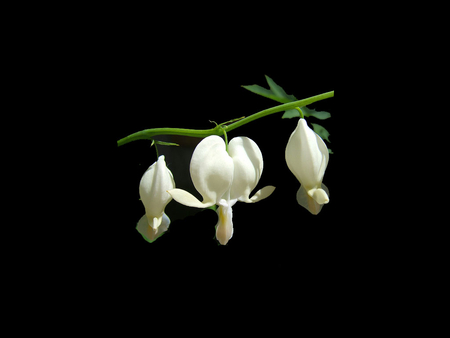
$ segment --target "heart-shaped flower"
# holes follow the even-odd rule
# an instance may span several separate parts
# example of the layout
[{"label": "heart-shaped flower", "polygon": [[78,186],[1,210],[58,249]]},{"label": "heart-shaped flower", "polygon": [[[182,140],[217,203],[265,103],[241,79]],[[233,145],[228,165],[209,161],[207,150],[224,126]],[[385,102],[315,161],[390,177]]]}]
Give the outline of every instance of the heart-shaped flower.
[{"label": "heart-shaped flower", "polygon": [[227,152],[226,145],[223,139],[214,135],[205,138],[199,143],[193,153],[190,165],[190,173],[195,188],[201,194],[203,201],[198,200],[195,196],[182,189],[173,189],[168,191],[177,202],[191,207],[204,208],[214,205],[219,205],[217,211],[219,220],[216,227],[216,237],[222,245],[226,244],[233,234],[232,207],[237,201],[252,203],[259,201],[267,197],[274,191],[275,187],[267,186],[257,192],[250,198],[251,193],[258,183],[263,169],[263,159],[260,149],[254,141],[246,137],[236,137],[230,141]]},{"label": "heart-shaped flower", "polygon": [[164,212],[166,206],[172,199],[171,195],[166,191],[175,188],[175,182],[171,171],[167,168],[164,155],[161,155],[156,162],[152,164],[144,174],[140,182],[139,191],[142,202],[145,208],[145,214],[139,221],[136,229],[150,242],[156,239],[168,229],[170,223],[170,219]]},{"label": "heart-shaped flower", "polygon": [[300,188],[297,193],[297,202],[315,215],[319,213],[323,206],[329,202],[329,192],[326,186],[322,182],[329,159],[329,153],[327,147],[322,139],[311,129],[308,126],[305,119],[301,118],[298,123],[297,127],[291,135],[286,148],[285,155],[287,164],[290,170],[301,184]]}]

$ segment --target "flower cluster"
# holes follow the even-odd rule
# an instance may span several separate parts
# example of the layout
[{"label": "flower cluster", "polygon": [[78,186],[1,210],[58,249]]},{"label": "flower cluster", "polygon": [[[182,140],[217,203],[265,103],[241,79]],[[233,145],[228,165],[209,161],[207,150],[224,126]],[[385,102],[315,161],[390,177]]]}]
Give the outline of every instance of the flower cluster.
[{"label": "flower cluster", "polygon": [[[190,164],[190,175],[195,188],[203,198],[202,202],[189,192],[175,187],[175,181],[171,171],[167,168],[164,156],[160,156],[156,162],[150,166],[143,176],[140,183],[140,196],[145,208],[145,214],[138,223],[137,229],[148,241],[153,241],[167,230],[171,221],[164,211],[166,206],[172,199],[186,206],[198,208],[205,208],[217,205],[218,222],[216,226],[216,237],[220,244],[225,245],[233,235],[232,207],[238,202],[253,203],[260,201],[270,196],[275,190],[275,186],[267,186],[259,190],[250,197],[251,193],[256,187],[261,177],[263,169],[263,157],[261,151],[256,143],[248,137],[235,137],[229,142],[228,147],[221,137],[213,135],[205,138],[198,144],[193,153]],[[329,153],[327,147],[319,135],[309,128],[305,120],[301,117],[295,130],[291,135],[286,148],[285,155],[287,166],[301,184],[297,194],[297,202],[313,214],[318,214],[324,204],[329,202],[328,190],[322,182],[329,159]]]}]

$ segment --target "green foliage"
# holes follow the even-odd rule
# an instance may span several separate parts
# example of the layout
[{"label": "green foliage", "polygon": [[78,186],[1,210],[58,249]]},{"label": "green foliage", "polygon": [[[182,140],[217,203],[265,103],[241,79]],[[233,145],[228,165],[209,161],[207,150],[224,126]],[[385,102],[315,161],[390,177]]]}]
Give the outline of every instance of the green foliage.
[{"label": "green foliage", "polygon": [[[241,86],[244,88],[254,93],[265,97],[281,103],[287,103],[297,101],[297,98],[293,95],[288,95],[283,88],[276,84],[269,76],[265,75],[268,84],[270,89],[267,89],[258,85],[253,85]],[[320,111],[316,111],[315,109],[311,109],[306,106],[300,108],[306,118],[311,116],[323,120],[331,117],[330,112]],[[282,118],[289,118],[300,117],[300,113],[295,109],[290,109],[285,112]]]},{"label": "green foliage", "polygon": [[[242,86],[244,88],[252,92],[265,97],[281,103],[287,103],[292,102],[298,99],[293,95],[288,95],[283,88],[276,84],[270,77],[266,75],[266,79],[270,89],[267,89],[258,85]],[[331,117],[331,113],[324,111],[316,111],[315,109],[311,109],[305,106],[299,108],[302,112],[305,117],[313,117],[318,119],[323,120],[327,119]],[[323,139],[331,143],[329,140],[329,132],[322,126],[317,124],[311,123],[313,127],[315,132]],[[286,110],[282,117],[284,119],[288,119],[298,117],[300,117],[300,112],[296,109],[290,109]],[[332,154],[333,153],[329,148],[329,152]]]},{"label": "green foliage", "polygon": [[327,119],[331,117],[331,115],[329,112],[323,111],[316,111],[315,109],[311,109],[305,106],[300,108],[302,111],[305,117],[309,117],[312,116],[318,119],[323,120]]},{"label": "green foliage", "polygon": [[[296,117],[300,117],[300,114],[298,110],[294,109],[289,109],[291,110],[286,110],[282,117],[284,119],[288,118],[289,119]],[[301,107],[300,109],[302,109]],[[303,110],[302,111],[303,113]]]},{"label": "green foliage", "polygon": [[175,143],[166,142],[152,139],[152,141],[151,146],[155,145],[153,144],[168,146],[179,146],[179,144]]},{"label": "green foliage", "polygon": [[[316,111],[315,109],[311,109],[306,106],[302,107],[298,109],[301,109],[303,114],[306,118],[311,116],[321,120],[323,120],[327,119],[331,117],[331,113],[324,111]],[[282,117],[283,118],[289,118],[300,117],[300,113],[295,109],[286,110]]]},{"label": "green foliage", "polygon": [[321,138],[331,143],[331,142],[328,138],[330,134],[329,133],[324,127],[318,124],[311,123],[312,127],[313,125],[314,132],[318,134]]},{"label": "green foliage", "polygon": [[[211,129],[195,129],[173,128],[154,128],[142,130],[129,135],[117,141],[117,146],[122,146],[128,143],[138,140],[153,140],[154,137],[158,135],[178,135],[203,138],[213,135],[222,136],[225,129],[228,132],[260,118],[276,113],[287,111],[294,108],[304,107],[315,102],[334,97],[334,91],[324,93],[300,100],[284,103],[274,107],[263,110],[246,117],[235,119],[222,123]],[[283,94],[284,90],[282,91],[278,88],[276,88],[272,80],[271,84],[272,89],[264,91],[269,92],[271,96],[277,97],[277,100],[287,100],[292,95]],[[163,144],[164,145],[173,145],[168,143]],[[158,146],[154,141],[153,145]],[[222,127],[223,123],[227,126]],[[251,86],[243,86],[246,87],[253,87]],[[281,95],[285,98],[280,98]]]},{"label": "green foliage", "polygon": [[269,85],[270,89],[264,88],[258,85],[253,85],[241,86],[244,88],[252,92],[265,97],[276,101],[282,103],[287,103],[292,102],[297,100],[294,95],[289,95],[285,92],[283,88],[278,85],[269,77],[265,75],[267,81]]}]

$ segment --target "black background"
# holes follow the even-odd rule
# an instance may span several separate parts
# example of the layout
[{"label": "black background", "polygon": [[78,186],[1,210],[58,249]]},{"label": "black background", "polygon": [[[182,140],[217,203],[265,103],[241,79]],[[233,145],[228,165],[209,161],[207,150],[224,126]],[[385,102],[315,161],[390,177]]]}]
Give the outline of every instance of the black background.
[{"label": "black background", "polygon": [[[397,211],[388,204],[397,197],[387,194],[400,176],[378,183],[374,178],[383,171],[390,172],[392,164],[374,168],[383,158],[364,160],[371,155],[366,146],[374,141],[379,149],[380,131],[391,128],[380,116],[367,114],[367,108],[375,105],[377,94],[364,95],[364,87],[346,74],[360,70],[363,77],[373,60],[360,53],[350,54],[331,27],[321,27],[324,17],[317,11],[312,24],[303,21],[302,14],[283,8],[282,23],[271,22],[276,14],[265,16],[253,14],[254,23],[234,22],[235,16],[228,16],[225,24],[215,24],[214,14],[194,20],[187,14],[179,21],[170,15],[161,21],[157,9],[141,20],[123,13],[111,15],[104,8],[90,20],[84,14],[68,24],[69,29],[60,29],[62,24],[49,22],[47,31],[27,30],[25,35],[32,43],[17,39],[27,50],[19,53],[19,69],[25,69],[26,77],[15,76],[31,93],[17,99],[31,105],[27,111],[27,124],[37,123],[31,132],[21,131],[19,136],[27,140],[27,159],[39,159],[26,165],[24,200],[24,223],[17,227],[21,242],[7,258],[22,255],[29,241],[37,246],[17,268],[31,272],[24,288],[44,298],[35,304],[41,308],[47,297],[36,282],[41,279],[57,294],[62,306],[83,302],[82,324],[86,322],[86,308],[94,323],[105,310],[111,314],[99,327],[156,328],[166,318],[164,329],[179,328],[173,317],[195,314],[190,329],[195,330],[207,314],[212,314],[204,326],[222,332],[235,320],[247,324],[247,328],[271,326],[278,334],[283,327],[289,328],[306,314],[320,322],[320,329],[327,325],[326,314],[341,314],[351,294],[357,311],[368,298],[382,295],[384,287],[390,287],[391,273],[385,274],[389,247],[403,242],[392,236],[399,222],[392,227],[388,214]],[[168,232],[150,245],[134,228],[145,211],[137,193],[142,174],[157,159],[149,141],[137,141],[118,148],[117,140],[139,130],[158,127],[212,128],[211,120],[218,122],[249,115],[278,104],[243,89],[241,85],[257,84],[266,87],[265,74],[299,100],[335,89],[336,97],[315,103],[310,107],[331,112],[331,119],[320,121],[311,118],[307,121],[322,124],[330,133],[332,153],[324,180],[330,191],[330,201],[316,217],[297,204],[295,197],[299,184],[287,167],[284,158],[286,144],[298,120],[283,120],[280,113],[269,116],[230,132],[228,137],[248,136],[258,144],[264,156],[264,171],[256,190],[270,184],[278,187],[271,197],[254,204],[237,203],[233,208],[234,235],[226,246],[220,246],[214,238],[215,212],[207,210],[179,219],[168,211],[177,203],[173,200],[166,209],[173,221]],[[174,173],[178,170],[177,159],[187,154],[187,146],[182,141],[167,164]],[[44,206],[38,205],[39,214],[29,211],[29,205],[41,200],[48,189],[51,196]],[[345,99],[345,87],[359,91],[361,99]],[[407,259],[400,255],[390,266],[396,272]],[[255,307],[268,319],[249,321]],[[201,309],[200,316],[195,308],[200,298],[212,301]],[[372,139],[366,134],[372,125],[381,126]],[[125,313],[136,319],[131,324],[123,319]],[[344,314],[353,325],[355,319],[344,310]],[[43,173],[35,174],[34,167],[44,168]],[[63,22],[67,19],[61,12],[57,19]],[[382,197],[372,202],[374,191]],[[49,187],[50,182],[56,183],[53,192]],[[48,124],[49,132],[39,127]],[[271,320],[279,312],[281,319]],[[186,163],[180,170],[189,170]]]},{"label": "black background", "polygon": [[[243,33],[238,41],[225,33],[219,36],[180,33],[172,39],[144,38],[118,32],[95,40],[90,49],[79,51],[79,62],[73,65],[74,77],[83,81],[76,91],[74,122],[82,125],[82,133],[77,134],[77,150],[83,158],[79,165],[88,178],[81,187],[88,198],[78,207],[82,215],[73,230],[81,250],[89,254],[94,267],[118,277],[141,272],[151,274],[158,280],[169,274],[186,282],[192,276],[207,274],[210,285],[225,276],[242,276],[241,283],[261,277],[275,279],[282,274],[284,282],[294,283],[308,274],[307,284],[316,283],[325,288],[330,279],[336,280],[348,272],[349,267],[359,263],[355,254],[367,239],[367,231],[361,234],[354,207],[355,201],[348,198],[354,184],[358,185],[357,169],[347,161],[357,145],[348,142],[353,139],[354,129],[345,123],[353,118],[340,106],[336,74],[340,67],[335,58],[336,46],[321,40],[311,46],[293,44],[291,38],[275,42],[258,40],[252,33]],[[208,129],[214,126],[210,120],[220,123],[237,117],[248,116],[279,103],[246,91],[240,86],[255,84],[268,87],[264,75],[268,75],[288,93],[301,99],[337,89],[336,97],[314,103],[309,107],[330,112],[332,117],[324,122],[310,117],[308,122],[322,124],[330,133],[332,155],[323,181],[330,190],[330,201],[316,217],[297,204],[295,195],[300,185],[287,167],[284,157],[285,148],[290,135],[296,127],[298,119],[281,119],[282,112],[253,122],[229,133],[227,137],[248,136],[260,146],[264,160],[264,171],[255,191],[267,185],[277,186],[275,192],[268,198],[255,204],[237,203],[233,208],[234,234],[226,246],[222,246],[214,239],[217,216],[213,210],[205,210],[181,219],[169,212],[178,202],[172,201],[166,209],[172,222],[167,233],[150,245],[134,228],[145,211],[139,199],[139,182],[144,172],[156,159],[156,154],[149,141],[136,141],[117,148],[117,140],[142,129],[161,127]],[[186,156],[187,146],[180,142],[183,146],[172,149],[176,154],[167,163],[172,172],[190,169],[187,162],[179,169],[176,156]],[[168,147],[160,147],[160,152],[164,154]],[[175,175],[177,186],[181,187],[179,178]]]},{"label": "black background", "polygon": [[[270,46],[249,48],[242,50],[232,44],[208,41],[202,41],[185,47],[167,49],[131,47],[116,66],[111,69],[111,92],[105,93],[111,116],[107,121],[113,132],[109,145],[112,155],[112,161],[105,170],[114,172],[113,188],[107,197],[113,199],[115,206],[108,216],[112,218],[110,229],[119,247],[131,248],[143,255],[157,255],[170,249],[182,252],[259,252],[264,255],[277,252],[299,257],[334,256],[340,250],[347,250],[335,239],[341,236],[346,220],[342,219],[344,200],[338,173],[343,170],[343,145],[340,141],[339,112],[335,97],[316,103],[310,107],[331,112],[333,118],[323,121],[310,118],[309,122],[322,124],[329,130],[332,143],[327,145],[333,150],[324,180],[330,191],[330,203],[315,217],[298,205],[295,198],[299,184],[286,165],[284,157],[285,148],[290,135],[296,126],[298,119],[281,119],[282,113],[266,117],[230,132],[228,137],[247,136],[257,142],[264,156],[264,172],[256,190],[268,185],[274,185],[278,188],[270,198],[255,204],[238,203],[234,208],[234,236],[225,247],[220,247],[214,237],[214,227],[218,218],[212,210],[206,210],[182,220],[176,220],[176,216],[169,215],[173,220],[168,232],[151,245],[143,240],[134,227],[144,212],[138,193],[139,180],[144,172],[156,159],[156,154],[149,141],[138,141],[116,148],[114,141],[145,128],[170,127],[205,129],[214,127],[210,120],[220,123],[237,117],[246,116],[278,104],[243,89],[241,85],[258,84],[268,88],[264,75],[268,75],[290,94],[294,94],[299,100],[335,89],[334,68],[333,60],[329,58],[330,48],[325,46],[311,54],[299,51],[270,51]],[[173,172],[180,170],[188,171],[189,164],[185,162],[182,169],[177,167],[177,157],[192,151],[198,139],[181,141],[182,147],[174,149],[159,146],[160,152],[174,151],[173,159],[167,158],[168,166]],[[186,145],[195,142],[190,148]]]}]

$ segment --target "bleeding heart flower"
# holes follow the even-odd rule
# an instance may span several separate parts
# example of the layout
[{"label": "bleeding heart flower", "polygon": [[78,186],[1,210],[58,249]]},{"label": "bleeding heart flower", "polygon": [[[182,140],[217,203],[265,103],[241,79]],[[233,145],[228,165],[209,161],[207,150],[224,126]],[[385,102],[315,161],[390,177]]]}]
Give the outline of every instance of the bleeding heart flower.
[{"label": "bleeding heart flower", "polygon": [[219,218],[216,228],[216,239],[224,246],[233,235],[232,206],[238,201],[253,203],[268,197],[276,188],[272,186],[267,186],[257,192],[250,198],[250,194],[259,182],[263,168],[263,159],[260,149],[254,141],[246,137],[236,137],[230,141],[227,153],[225,141],[218,136],[213,135],[205,138],[199,143],[193,153],[190,165],[190,173],[195,188],[201,195],[204,201],[200,201],[194,196],[183,189],[173,189],[168,191],[177,202],[191,207],[204,208],[214,205],[218,205],[217,213]]},{"label": "bleeding heart flower", "polygon": [[166,191],[175,188],[175,182],[171,171],[167,168],[164,155],[161,155],[156,162],[152,164],[144,174],[140,182],[139,192],[140,194],[141,200],[145,207],[145,214],[139,221],[136,229],[148,240],[152,242],[165,232],[168,228],[170,223],[170,219],[164,212],[166,206],[172,199],[171,195]]},{"label": "bleeding heart flower", "polygon": [[318,214],[323,206],[329,202],[329,192],[326,186],[322,182],[329,159],[329,153],[327,147],[322,139],[311,129],[308,126],[305,119],[301,118],[298,123],[297,127],[291,135],[287,145],[285,155],[287,164],[290,170],[295,176],[301,184],[300,188],[297,193],[297,200],[299,204],[307,209],[313,214]]}]

